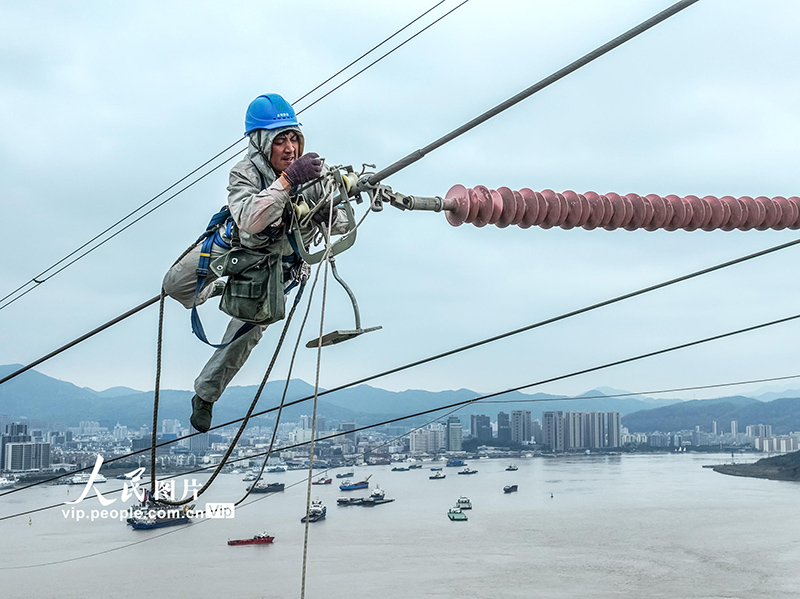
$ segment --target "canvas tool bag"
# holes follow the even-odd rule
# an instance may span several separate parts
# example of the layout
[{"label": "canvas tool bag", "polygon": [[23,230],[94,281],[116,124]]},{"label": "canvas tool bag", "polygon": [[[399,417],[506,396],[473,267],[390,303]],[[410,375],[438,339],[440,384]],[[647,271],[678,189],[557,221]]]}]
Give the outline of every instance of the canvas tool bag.
[{"label": "canvas tool bag", "polygon": [[285,315],[284,288],[282,259],[280,251],[266,253],[242,247],[233,247],[230,251],[213,261],[214,272],[221,276],[229,277],[220,301],[220,309],[227,314],[242,321],[259,325],[267,325],[283,319]]}]

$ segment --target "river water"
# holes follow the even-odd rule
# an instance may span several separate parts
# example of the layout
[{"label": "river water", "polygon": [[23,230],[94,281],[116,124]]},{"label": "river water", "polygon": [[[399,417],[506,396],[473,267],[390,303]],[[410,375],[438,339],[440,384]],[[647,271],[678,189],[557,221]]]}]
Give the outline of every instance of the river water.
[{"label": "river water", "polygon": [[[371,489],[379,484],[395,502],[370,508],[337,506],[338,485],[313,486],[312,497],[322,499],[328,507],[328,519],[310,525],[305,596],[309,598],[517,598],[738,598],[796,596],[800,583],[800,483],[729,477],[700,466],[731,459],[727,455],[663,454],[515,460],[519,471],[506,472],[507,461],[483,459],[469,463],[480,472],[471,476],[457,475],[458,468],[444,468],[445,480],[429,480],[431,462],[418,470],[392,473],[388,466],[355,469],[356,478],[371,473]],[[196,521],[189,525],[150,531],[135,531],[116,520],[66,520],[59,508],[0,522],[0,598],[5,599],[102,597],[113,599],[146,593],[169,598],[223,597],[227,598],[300,597],[304,528],[298,519],[304,514],[306,486],[301,484],[237,509],[234,519]],[[0,516],[74,498],[80,487],[44,486],[0,498]],[[197,503],[236,501],[246,488],[241,475],[225,474]],[[474,503],[467,522],[450,522],[445,513],[461,494]],[[228,547],[227,538],[246,538],[263,530],[276,537],[273,545]],[[266,475],[265,480],[292,483],[303,477],[299,472]],[[506,484],[518,484],[518,493],[503,494]],[[101,507],[89,499],[79,506],[88,509]],[[116,487],[118,481],[109,481],[100,491]]]}]

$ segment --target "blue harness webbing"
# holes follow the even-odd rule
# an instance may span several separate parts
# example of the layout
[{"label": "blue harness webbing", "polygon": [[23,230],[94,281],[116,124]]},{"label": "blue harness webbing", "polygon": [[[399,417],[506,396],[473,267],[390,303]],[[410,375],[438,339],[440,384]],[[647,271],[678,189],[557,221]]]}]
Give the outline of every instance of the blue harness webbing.
[{"label": "blue harness webbing", "polygon": [[196,337],[208,345],[217,349],[224,348],[255,327],[253,323],[244,323],[236,332],[231,340],[226,343],[214,344],[209,341],[206,335],[197,310],[197,298],[204,286],[208,277],[212,246],[217,245],[225,249],[230,249],[231,247],[220,234],[220,225],[225,224],[224,229],[226,238],[231,237],[233,223],[228,206],[224,206],[220,211],[213,215],[205,231],[198,239],[196,243],[202,242],[200,254],[196,271],[197,279],[191,315],[191,322],[192,330]]}]

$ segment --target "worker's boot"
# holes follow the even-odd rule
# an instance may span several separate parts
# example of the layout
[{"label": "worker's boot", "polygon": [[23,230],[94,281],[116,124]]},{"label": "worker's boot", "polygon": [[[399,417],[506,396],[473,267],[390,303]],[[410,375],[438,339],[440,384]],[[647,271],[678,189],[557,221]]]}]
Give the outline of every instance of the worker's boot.
[{"label": "worker's boot", "polygon": [[213,402],[208,402],[204,400],[197,395],[194,395],[192,399],[192,414],[190,418],[190,424],[199,432],[204,433],[211,429]]}]

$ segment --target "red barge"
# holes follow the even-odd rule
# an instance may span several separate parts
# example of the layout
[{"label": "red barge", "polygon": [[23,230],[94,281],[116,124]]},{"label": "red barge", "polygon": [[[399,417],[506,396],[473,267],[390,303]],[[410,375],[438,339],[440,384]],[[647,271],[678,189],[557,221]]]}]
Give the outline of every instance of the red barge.
[{"label": "red barge", "polygon": [[275,538],[266,534],[259,534],[250,539],[232,540],[228,539],[227,543],[229,546],[246,545],[250,545],[271,544]]}]

